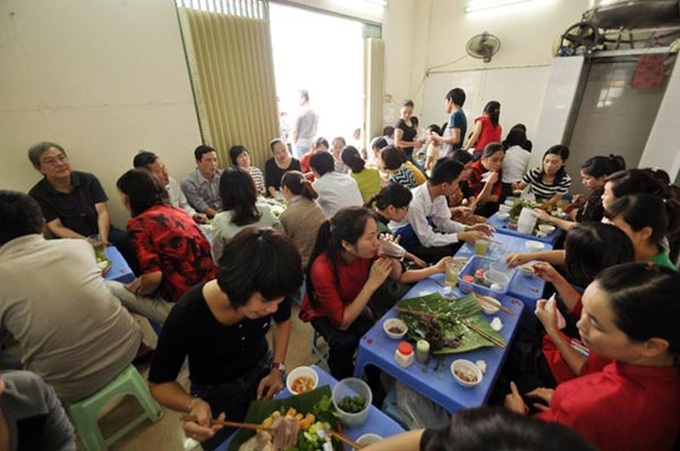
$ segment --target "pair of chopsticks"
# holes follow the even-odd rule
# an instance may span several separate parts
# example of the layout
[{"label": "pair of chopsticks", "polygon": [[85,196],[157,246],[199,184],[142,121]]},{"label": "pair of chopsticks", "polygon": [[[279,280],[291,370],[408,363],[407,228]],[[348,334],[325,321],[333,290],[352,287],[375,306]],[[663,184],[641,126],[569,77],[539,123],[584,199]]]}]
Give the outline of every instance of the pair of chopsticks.
[{"label": "pair of chopsticks", "polygon": [[497,308],[506,313],[512,315],[516,315],[515,311],[503,305],[498,301],[492,298],[474,293],[478,301]]},{"label": "pair of chopsticks", "polygon": [[[274,428],[266,427],[261,424],[249,423],[227,421],[223,420],[219,420],[213,419],[211,421],[211,425],[219,425],[229,427],[233,427],[237,428],[254,430],[261,431],[267,431],[269,432],[274,431]],[[198,422],[198,417],[191,415],[182,415],[182,421],[189,421]]]},{"label": "pair of chopsticks", "polygon": [[[506,344],[493,335],[481,328],[463,318],[458,318],[459,323],[460,322],[476,333],[489,341],[493,344],[501,348],[505,348]],[[396,307],[395,310],[401,313],[409,314],[426,317],[434,317],[435,315],[427,312],[412,310]]]},{"label": "pair of chopsticks", "polygon": [[[211,425],[222,425],[222,426],[261,431],[273,432],[276,429],[271,427],[266,427],[261,424],[228,421],[212,419],[211,421]],[[352,440],[341,433],[332,429],[328,429],[326,432],[355,449],[362,449],[364,446]],[[198,417],[191,415],[182,415],[182,421],[189,421],[198,422]]]}]

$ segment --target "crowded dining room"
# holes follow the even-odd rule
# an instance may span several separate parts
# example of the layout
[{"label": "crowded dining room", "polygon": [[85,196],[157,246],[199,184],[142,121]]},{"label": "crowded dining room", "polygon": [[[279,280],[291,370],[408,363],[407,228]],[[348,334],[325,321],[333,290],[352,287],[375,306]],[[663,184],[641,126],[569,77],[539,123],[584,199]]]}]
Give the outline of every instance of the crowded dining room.
[{"label": "crowded dining room", "polygon": [[0,450],[432,451],[437,450],[680,450],[680,135],[679,0],[183,0],[68,2],[0,0],[0,181]]}]

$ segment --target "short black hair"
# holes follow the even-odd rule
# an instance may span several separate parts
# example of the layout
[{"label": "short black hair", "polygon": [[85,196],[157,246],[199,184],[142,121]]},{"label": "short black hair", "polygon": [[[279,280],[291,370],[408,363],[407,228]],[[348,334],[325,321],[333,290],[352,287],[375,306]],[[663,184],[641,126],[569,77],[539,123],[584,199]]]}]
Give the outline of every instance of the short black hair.
[{"label": "short black hair", "polygon": [[469,162],[473,162],[474,158],[470,152],[460,148],[452,150],[454,151],[448,157],[454,161],[460,162],[463,166]]},{"label": "short black hair", "polygon": [[296,246],[292,240],[282,232],[269,228],[246,227],[232,238],[227,244],[220,259],[217,277],[217,282],[220,288],[228,297],[232,307],[237,308],[246,305],[253,294],[258,292],[267,300],[272,300],[295,293],[301,286],[303,279],[302,261]]},{"label": "short black hair", "polygon": [[162,205],[169,204],[169,196],[166,188],[160,185],[156,178],[145,168],[135,168],[128,171],[119,178],[116,183],[118,190],[127,196],[130,206],[131,213],[133,217],[138,215],[156,205]]},{"label": "short black hair", "polygon": [[334,171],[334,158],[329,152],[325,151],[317,151],[310,157],[310,167],[314,170],[321,176],[325,175],[327,173]]},{"label": "short black hair", "polygon": [[137,155],[133,158],[133,167],[136,168],[147,168],[147,169],[157,161],[159,157],[151,151],[140,150]]},{"label": "short black hair", "polygon": [[390,170],[394,170],[399,169],[404,162],[404,157],[401,150],[395,146],[389,145],[381,149],[380,153],[380,157],[383,162],[385,167]]},{"label": "short black hair", "polygon": [[245,153],[249,153],[247,149],[242,145],[233,145],[229,150],[229,154],[231,163],[235,168],[237,165],[237,159],[241,154]]},{"label": "short black hair", "polygon": [[26,194],[16,191],[4,190],[0,190],[0,247],[13,239],[28,235],[41,233],[43,229],[43,214],[38,202]]},{"label": "short black hair", "polygon": [[383,127],[383,136],[392,137],[395,131],[395,128],[392,126],[388,126],[390,125]]},{"label": "short black hair", "polygon": [[441,127],[437,124],[431,124],[425,129],[440,135],[441,135]]},{"label": "short black hair", "polygon": [[451,183],[457,179],[463,171],[464,165],[458,161],[454,161],[446,157],[442,157],[436,161],[432,169],[432,174],[428,182],[432,186],[436,186],[445,183]]},{"label": "short black hair", "polygon": [[212,147],[208,145],[204,144],[200,145],[194,150],[194,154],[196,161],[201,161],[204,155],[211,152],[216,152],[216,150]]},{"label": "short black hair", "polygon": [[446,95],[445,99],[450,101],[454,104],[462,108],[466,99],[466,95],[464,91],[460,88],[451,89]]}]

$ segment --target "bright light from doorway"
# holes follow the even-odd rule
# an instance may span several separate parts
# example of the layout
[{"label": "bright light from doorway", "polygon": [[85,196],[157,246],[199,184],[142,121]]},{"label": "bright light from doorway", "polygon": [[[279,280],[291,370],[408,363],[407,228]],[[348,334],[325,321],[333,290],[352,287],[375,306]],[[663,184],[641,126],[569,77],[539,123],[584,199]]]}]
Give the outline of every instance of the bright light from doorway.
[{"label": "bright light from doorway", "polygon": [[523,3],[539,3],[541,0],[469,0],[468,5],[465,9],[466,13],[471,13],[488,10],[495,9],[518,4]]},{"label": "bright light from doorway", "polygon": [[343,136],[348,144],[352,143],[352,131],[363,125],[363,49],[362,26],[360,22],[273,3],[269,6],[277,96],[279,97],[279,110],[287,112],[287,121],[291,128],[299,110],[299,89],[307,89],[310,96],[310,105],[320,116],[317,136],[322,136],[330,141],[337,136]]}]

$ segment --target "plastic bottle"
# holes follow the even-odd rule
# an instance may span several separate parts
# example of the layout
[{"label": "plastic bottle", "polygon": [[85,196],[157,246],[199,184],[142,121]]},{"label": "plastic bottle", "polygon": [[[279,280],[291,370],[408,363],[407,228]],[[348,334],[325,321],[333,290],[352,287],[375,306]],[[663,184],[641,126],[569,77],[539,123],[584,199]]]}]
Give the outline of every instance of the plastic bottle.
[{"label": "plastic bottle", "polygon": [[406,368],[413,364],[414,360],[414,354],[413,347],[410,343],[406,342],[400,342],[395,351],[395,359],[398,364],[403,367]]}]

